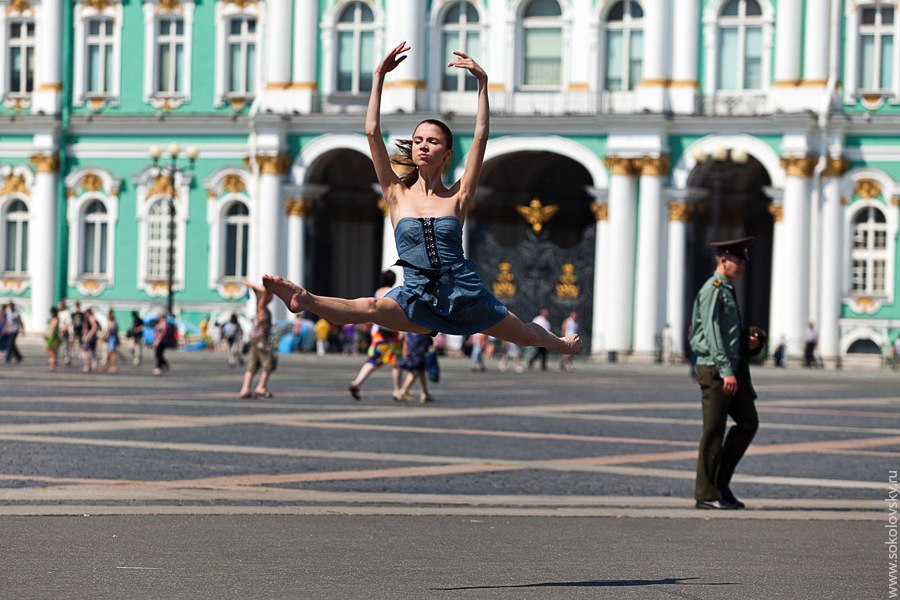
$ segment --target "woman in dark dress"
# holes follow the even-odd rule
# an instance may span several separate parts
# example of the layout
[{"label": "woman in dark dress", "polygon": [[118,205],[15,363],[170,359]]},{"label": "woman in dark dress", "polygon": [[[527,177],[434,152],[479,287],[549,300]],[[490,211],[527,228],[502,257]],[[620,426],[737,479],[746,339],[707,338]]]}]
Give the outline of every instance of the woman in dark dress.
[{"label": "woman in dark dress", "polygon": [[426,356],[433,343],[432,338],[428,335],[412,333],[407,333],[405,340],[405,355],[399,364],[400,368],[409,371],[406,380],[394,397],[395,401],[408,402],[413,401],[408,392],[417,378],[420,382],[421,387],[420,404],[433,401],[427,387],[427,377],[425,372],[426,362]]}]

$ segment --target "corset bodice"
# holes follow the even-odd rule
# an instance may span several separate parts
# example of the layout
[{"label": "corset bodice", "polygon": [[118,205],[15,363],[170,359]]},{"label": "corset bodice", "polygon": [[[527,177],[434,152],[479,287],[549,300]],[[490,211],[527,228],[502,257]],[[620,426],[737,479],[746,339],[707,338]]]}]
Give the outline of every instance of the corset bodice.
[{"label": "corset bodice", "polygon": [[394,232],[399,258],[422,269],[437,269],[449,267],[465,260],[462,244],[462,227],[458,219],[453,216],[423,218],[402,218],[398,222]]}]

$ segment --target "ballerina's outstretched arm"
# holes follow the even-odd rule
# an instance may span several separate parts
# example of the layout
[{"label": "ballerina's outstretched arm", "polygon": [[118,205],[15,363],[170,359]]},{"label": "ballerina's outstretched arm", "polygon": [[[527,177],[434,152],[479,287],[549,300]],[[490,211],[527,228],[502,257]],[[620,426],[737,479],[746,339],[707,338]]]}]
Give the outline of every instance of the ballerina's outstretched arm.
[{"label": "ballerina's outstretched arm", "polygon": [[462,216],[466,214],[470,201],[474,197],[482,168],[487,143],[489,135],[489,118],[488,77],[483,68],[478,65],[474,59],[461,52],[453,52],[458,58],[447,65],[449,66],[466,69],[475,77],[478,83],[478,100],[473,142],[469,151],[463,175],[458,183],[459,189],[459,211]]}]

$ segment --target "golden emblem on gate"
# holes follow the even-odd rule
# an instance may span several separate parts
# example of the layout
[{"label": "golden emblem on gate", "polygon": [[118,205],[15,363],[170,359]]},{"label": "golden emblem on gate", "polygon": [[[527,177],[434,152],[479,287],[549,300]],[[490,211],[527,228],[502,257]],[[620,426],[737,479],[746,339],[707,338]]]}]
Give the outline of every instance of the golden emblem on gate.
[{"label": "golden emblem on gate", "polygon": [[577,283],[579,279],[574,275],[575,269],[574,264],[568,263],[561,266],[562,273],[556,286],[556,294],[558,298],[567,300],[576,299],[580,296],[580,287]]},{"label": "golden emblem on gate", "polygon": [[534,198],[528,206],[520,206],[516,208],[519,213],[531,226],[534,233],[539,233],[543,230],[543,225],[549,221],[556,213],[558,209],[558,205],[552,205],[544,206],[539,199]]},{"label": "golden emblem on gate", "polygon": [[512,282],[515,277],[511,273],[511,263],[502,261],[499,265],[499,271],[497,275],[497,281],[493,285],[493,293],[498,299],[503,298],[510,298],[516,295],[516,286]]}]

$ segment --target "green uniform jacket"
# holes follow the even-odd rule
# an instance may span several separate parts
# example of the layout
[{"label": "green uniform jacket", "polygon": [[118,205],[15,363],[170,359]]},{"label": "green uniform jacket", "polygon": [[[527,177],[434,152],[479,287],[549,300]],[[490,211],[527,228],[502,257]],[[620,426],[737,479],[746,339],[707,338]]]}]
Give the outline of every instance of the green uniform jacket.
[{"label": "green uniform jacket", "polygon": [[697,358],[697,364],[715,366],[722,378],[735,375],[741,360],[741,324],[733,284],[721,274],[715,273],[700,289],[693,305],[691,324],[691,348]]}]

